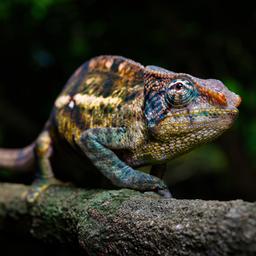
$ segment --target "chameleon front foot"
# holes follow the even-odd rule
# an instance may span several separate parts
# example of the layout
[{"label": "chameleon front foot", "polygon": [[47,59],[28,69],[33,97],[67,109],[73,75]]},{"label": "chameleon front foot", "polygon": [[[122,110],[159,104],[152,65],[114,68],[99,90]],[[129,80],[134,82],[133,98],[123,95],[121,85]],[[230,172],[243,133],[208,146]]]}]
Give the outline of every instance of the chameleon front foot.
[{"label": "chameleon front foot", "polygon": [[158,194],[162,197],[168,199],[168,198],[172,198],[172,195],[164,181],[160,179],[157,177],[135,170],[130,167],[126,166],[128,167],[122,169],[118,174],[120,174],[115,176],[115,178],[111,177],[112,179],[112,183],[120,187],[126,188],[130,188],[141,191],[142,192],[150,192],[150,191],[154,192]]}]

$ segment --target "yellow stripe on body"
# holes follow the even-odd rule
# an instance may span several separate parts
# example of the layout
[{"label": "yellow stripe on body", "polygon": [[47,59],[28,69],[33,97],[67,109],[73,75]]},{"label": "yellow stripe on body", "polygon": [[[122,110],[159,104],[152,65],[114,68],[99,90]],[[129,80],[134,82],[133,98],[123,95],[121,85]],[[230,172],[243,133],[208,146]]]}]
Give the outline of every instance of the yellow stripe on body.
[{"label": "yellow stripe on body", "polygon": [[62,108],[63,107],[69,103],[71,97],[68,95],[62,95],[58,97],[55,102],[55,106],[58,108]]},{"label": "yellow stripe on body", "polygon": [[123,102],[123,99],[119,97],[111,97],[113,96],[106,97],[90,95],[86,94],[81,94],[79,93],[75,95],[74,98],[76,105],[78,105],[88,109],[97,108],[98,108],[103,105],[106,106],[110,105],[110,106],[114,107],[119,105],[119,104]]},{"label": "yellow stripe on body", "polygon": [[[79,94],[74,95],[73,100],[74,100],[76,105],[81,106],[88,109],[97,108],[103,105],[103,106],[107,106],[109,105],[113,107],[117,106],[124,101],[123,100],[123,99],[119,97],[113,97],[111,96],[107,97],[90,95],[86,94],[82,94],[78,93]],[[55,106],[58,108],[61,108],[69,104],[71,99],[72,98],[68,95],[60,95],[55,102]]]}]

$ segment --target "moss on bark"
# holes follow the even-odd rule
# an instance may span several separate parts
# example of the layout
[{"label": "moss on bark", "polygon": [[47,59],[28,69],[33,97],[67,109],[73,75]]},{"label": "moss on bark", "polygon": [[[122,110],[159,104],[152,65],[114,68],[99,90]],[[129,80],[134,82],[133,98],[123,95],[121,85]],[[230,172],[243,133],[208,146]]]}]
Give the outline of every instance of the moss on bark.
[{"label": "moss on bark", "polygon": [[68,243],[79,246],[90,255],[246,255],[256,255],[256,203],[250,203],[240,200],[224,202],[215,201],[162,199],[153,193],[142,193],[126,189],[116,190],[87,190],[64,186],[53,186],[43,193],[33,206],[27,205],[23,195],[29,187],[15,184],[0,184],[0,228],[4,229],[29,233],[34,237],[47,242]]}]

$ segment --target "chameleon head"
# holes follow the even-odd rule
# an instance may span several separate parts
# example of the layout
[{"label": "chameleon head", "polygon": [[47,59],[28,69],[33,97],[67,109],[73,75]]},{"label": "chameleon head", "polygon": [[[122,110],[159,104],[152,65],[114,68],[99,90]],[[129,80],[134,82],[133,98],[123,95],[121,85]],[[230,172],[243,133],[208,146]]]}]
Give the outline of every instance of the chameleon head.
[{"label": "chameleon head", "polygon": [[233,123],[238,114],[238,107],[241,101],[240,97],[231,91],[220,81],[212,79],[201,79],[185,74],[170,72],[163,70],[158,71],[149,69],[145,74],[144,82],[145,86],[144,92],[145,96],[144,109],[144,113],[150,130],[156,139],[163,142],[173,142],[171,143],[180,146],[175,148],[177,152],[173,152],[174,155],[183,153],[192,149],[196,146],[207,142],[217,137],[230,127]]}]

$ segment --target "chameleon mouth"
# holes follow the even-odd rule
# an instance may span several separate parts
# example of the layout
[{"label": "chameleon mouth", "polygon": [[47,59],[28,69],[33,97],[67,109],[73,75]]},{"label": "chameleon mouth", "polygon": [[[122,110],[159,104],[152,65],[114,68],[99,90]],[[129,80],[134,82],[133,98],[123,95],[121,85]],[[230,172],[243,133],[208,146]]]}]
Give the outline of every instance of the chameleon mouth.
[{"label": "chameleon mouth", "polygon": [[239,112],[240,111],[236,108],[234,107],[232,108],[227,108],[223,109],[213,108],[198,109],[190,110],[191,111],[186,110],[181,112],[175,113],[173,113],[167,116],[167,117],[176,119],[176,120],[180,118],[194,118],[203,117],[213,119],[221,117],[230,116],[236,116]]},{"label": "chameleon mouth", "polygon": [[239,112],[237,108],[231,107],[233,108],[219,109],[195,109],[191,111],[177,113],[167,116],[165,125],[173,126],[171,130],[179,130],[186,133],[192,130],[210,127],[211,128],[222,129],[222,130],[230,128],[237,116]]},{"label": "chameleon mouth", "polygon": [[196,111],[196,112],[192,114],[192,122],[193,120],[193,116],[197,116],[195,117],[195,121],[197,117],[200,121],[200,116],[202,116],[206,119],[205,121],[207,124],[207,119],[209,119],[209,122],[216,121],[218,122],[218,119],[221,123],[222,121],[224,122],[230,120],[231,123],[234,119],[235,119],[239,112],[237,108],[233,108],[231,109],[210,109],[203,111]]},{"label": "chameleon mouth", "polygon": [[177,113],[173,113],[167,116],[157,125],[151,130],[154,135],[154,137],[162,141],[168,141],[172,138],[176,136],[180,137],[190,133],[200,132],[201,131],[204,137],[198,139],[202,141],[219,136],[223,132],[231,127],[238,114],[238,109],[233,107],[231,108],[216,109],[208,108],[203,109],[184,110]]}]

